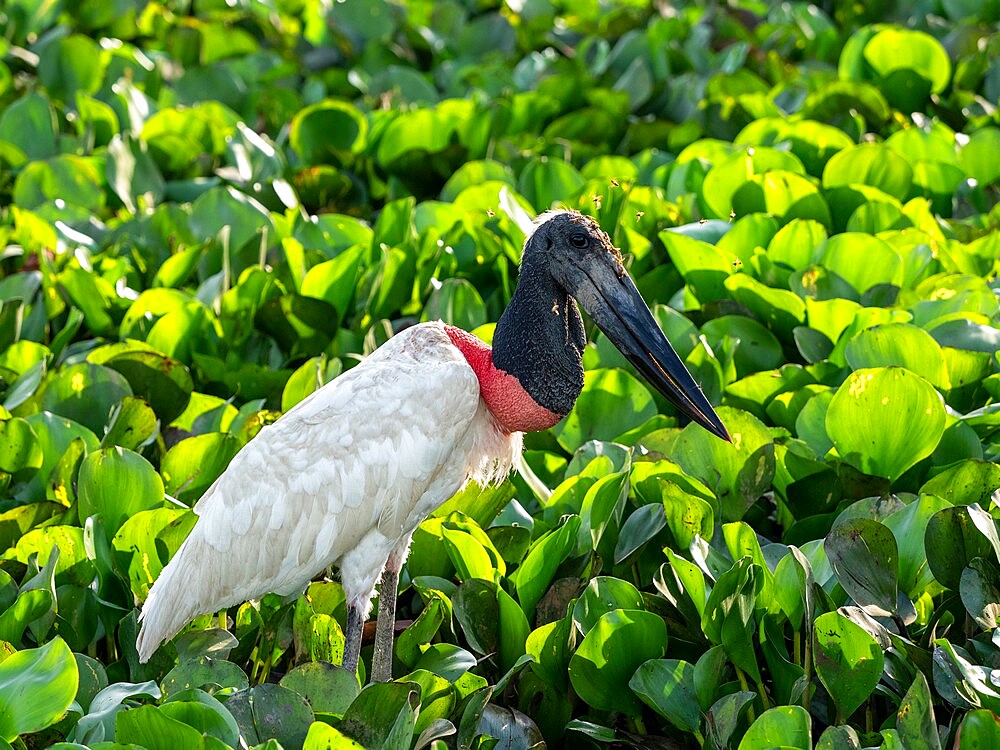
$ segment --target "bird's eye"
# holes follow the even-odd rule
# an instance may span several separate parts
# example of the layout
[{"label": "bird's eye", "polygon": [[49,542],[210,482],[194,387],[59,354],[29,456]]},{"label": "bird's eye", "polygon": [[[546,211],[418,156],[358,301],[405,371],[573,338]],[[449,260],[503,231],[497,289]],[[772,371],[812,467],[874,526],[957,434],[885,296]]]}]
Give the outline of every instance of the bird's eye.
[{"label": "bird's eye", "polygon": [[571,235],[569,239],[571,244],[578,249],[583,249],[587,247],[589,243],[588,237],[584,234],[579,232]]}]

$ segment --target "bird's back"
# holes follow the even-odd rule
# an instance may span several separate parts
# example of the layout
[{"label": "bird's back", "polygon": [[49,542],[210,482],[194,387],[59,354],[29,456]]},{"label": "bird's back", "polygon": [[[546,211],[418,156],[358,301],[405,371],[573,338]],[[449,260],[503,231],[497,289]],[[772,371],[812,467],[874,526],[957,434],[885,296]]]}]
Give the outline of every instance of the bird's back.
[{"label": "bird's back", "polygon": [[472,475],[487,480],[506,475],[519,447],[519,436],[501,432],[482,403],[475,374],[438,322],[416,326],[397,335],[357,366],[309,396],[249,443],[193,508],[199,517],[194,529],[150,590],[141,618],[144,623],[137,644],[142,661],[193,617],[271,593],[293,594],[332,563],[340,564],[347,597],[369,594],[391,548]]}]

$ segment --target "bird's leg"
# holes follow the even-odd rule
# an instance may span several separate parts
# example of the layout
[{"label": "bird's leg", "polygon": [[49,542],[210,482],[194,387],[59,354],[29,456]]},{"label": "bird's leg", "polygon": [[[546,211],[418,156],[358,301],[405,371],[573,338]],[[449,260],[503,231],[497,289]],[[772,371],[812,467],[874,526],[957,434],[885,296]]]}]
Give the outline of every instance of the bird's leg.
[{"label": "bird's leg", "polygon": [[392,679],[393,644],[395,623],[395,614],[399,572],[406,558],[410,542],[410,536],[408,535],[393,549],[388,558],[382,575],[377,618],[376,633],[371,676],[372,682],[385,682]]},{"label": "bird's leg", "polygon": [[363,623],[360,605],[349,600],[347,607],[347,626],[345,636],[345,649],[342,666],[356,676],[360,657]]}]

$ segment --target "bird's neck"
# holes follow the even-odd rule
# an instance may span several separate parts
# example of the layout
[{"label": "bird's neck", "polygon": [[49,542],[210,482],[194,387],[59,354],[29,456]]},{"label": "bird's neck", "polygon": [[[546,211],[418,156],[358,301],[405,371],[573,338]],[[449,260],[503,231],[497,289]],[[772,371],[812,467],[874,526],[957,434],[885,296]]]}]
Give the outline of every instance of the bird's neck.
[{"label": "bird's neck", "polygon": [[537,431],[551,427],[571,410],[583,387],[582,353],[586,343],[585,331],[575,301],[543,275],[534,273],[530,267],[523,267],[514,296],[495,328],[492,349],[464,331],[449,327],[448,333],[475,371],[480,383],[481,396],[501,426],[509,432]]}]

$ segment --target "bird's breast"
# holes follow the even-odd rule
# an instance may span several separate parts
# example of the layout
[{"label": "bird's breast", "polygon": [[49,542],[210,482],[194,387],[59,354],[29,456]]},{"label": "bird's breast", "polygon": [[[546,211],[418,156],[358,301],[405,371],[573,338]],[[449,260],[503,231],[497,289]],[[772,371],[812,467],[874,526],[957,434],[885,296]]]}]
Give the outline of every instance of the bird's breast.
[{"label": "bird's breast", "polygon": [[446,332],[455,346],[459,349],[474,371],[480,383],[480,395],[489,410],[502,428],[508,432],[527,432],[547,429],[555,425],[564,415],[555,413],[538,404],[517,378],[509,373],[494,366],[491,347],[469,333],[453,326],[446,326]]}]

